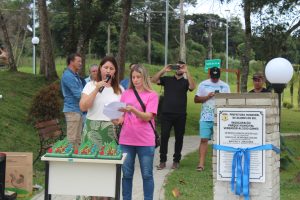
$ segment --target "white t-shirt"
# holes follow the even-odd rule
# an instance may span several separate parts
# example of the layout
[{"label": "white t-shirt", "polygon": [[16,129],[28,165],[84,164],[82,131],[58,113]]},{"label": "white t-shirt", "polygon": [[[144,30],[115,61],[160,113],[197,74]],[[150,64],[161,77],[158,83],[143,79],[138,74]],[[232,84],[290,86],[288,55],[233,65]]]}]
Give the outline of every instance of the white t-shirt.
[{"label": "white t-shirt", "polygon": [[[210,92],[214,92],[218,89],[219,93],[230,93],[230,88],[228,84],[220,80],[216,83],[212,82],[211,79],[207,79],[207,80],[201,82],[198,87],[196,94],[196,96],[207,96]],[[200,121],[214,121],[214,115],[215,101],[215,97],[211,98],[202,104],[202,107],[200,115]]]},{"label": "white t-shirt", "polygon": [[[103,114],[104,105],[107,104],[112,103],[110,102],[120,101],[121,95],[121,93],[117,95],[116,93],[115,95],[113,88],[111,87],[105,87],[102,92],[103,93],[97,93],[96,98],[95,96],[94,102],[91,108],[89,109],[88,109],[86,118],[91,120],[95,120],[110,121],[110,119]],[[95,88],[95,81],[89,81],[85,86],[82,92],[84,94],[89,95]],[[122,91],[123,91],[122,87],[120,87]]]}]

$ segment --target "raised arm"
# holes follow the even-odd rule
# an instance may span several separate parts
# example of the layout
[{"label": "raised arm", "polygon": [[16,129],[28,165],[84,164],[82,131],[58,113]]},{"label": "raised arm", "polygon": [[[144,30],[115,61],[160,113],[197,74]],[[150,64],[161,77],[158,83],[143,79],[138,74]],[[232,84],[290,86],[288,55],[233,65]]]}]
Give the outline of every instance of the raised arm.
[{"label": "raised arm", "polygon": [[169,65],[168,65],[163,68],[153,76],[152,75],[151,82],[154,83],[159,84],[160,82],[160,77],[162,76],[167,72],[171,71],[171,67],[170,69]]}]

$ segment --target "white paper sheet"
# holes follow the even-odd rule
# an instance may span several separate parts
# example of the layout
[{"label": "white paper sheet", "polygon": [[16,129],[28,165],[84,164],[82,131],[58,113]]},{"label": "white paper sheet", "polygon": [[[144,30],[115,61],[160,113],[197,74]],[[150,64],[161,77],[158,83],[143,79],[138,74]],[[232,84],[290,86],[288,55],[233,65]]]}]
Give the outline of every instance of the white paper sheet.
[{"label": "white paper sheet", "polygon": [[126,103],[122,102],[111,102],[111,103],[104,105],[104,107],[103,114],[107,116],[108,118],[113,119],[117,119],[122,116],[123,112],[120,112],[119,110],[120,108],[124,108],[126,107]]}]

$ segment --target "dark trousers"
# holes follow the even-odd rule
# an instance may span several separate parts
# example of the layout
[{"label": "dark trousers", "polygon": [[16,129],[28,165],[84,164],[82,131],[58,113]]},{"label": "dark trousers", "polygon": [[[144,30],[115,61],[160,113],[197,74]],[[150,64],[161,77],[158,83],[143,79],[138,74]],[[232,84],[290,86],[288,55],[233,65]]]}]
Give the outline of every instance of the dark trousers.
[{"label": "dark trousers", "polygon": [[161,136],[160,157],[160,162],[166,162],[167,160],[168,147],[168,143],[170,135],[171,128],[174,127],[175,137],[175,145],[173,157],[173,161],[178,163],[181,159],[181,152],[183,144],[183,139],[185,131],[186,118],[186,114],[165,114],[163,113],[161,117]]}]

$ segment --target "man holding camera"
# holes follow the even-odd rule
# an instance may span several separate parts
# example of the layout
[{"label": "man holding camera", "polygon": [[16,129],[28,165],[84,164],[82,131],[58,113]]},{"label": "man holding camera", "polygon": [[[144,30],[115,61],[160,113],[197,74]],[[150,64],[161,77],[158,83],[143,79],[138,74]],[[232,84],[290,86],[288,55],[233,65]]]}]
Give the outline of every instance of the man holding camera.
[{"label": "man holding camera", "polygon": [[[183,139],[185,131],[186,118],[187,100],[187,92],[195,90],[195,83],[192,77],[189,72],[186,64],[182,61],[178,61],[178,63],[174,65],[168,65],[166,66],[156,74],[152,77],[151,81],[160,85],[164,87],[164,97],[163,102],[161,106],[161,135],[160,158],[160,163],[157,167],[158,170],[163,170],[166,166],[167,157],[168,149],[168,143],[170,135],[171,128],[174,127],[175,137],[175,148],[173,158],[173,162],[172,169],[176,169],[179,167],[179,163],[181,159],[181,152],[183,143]],[[173,71],[171,70],[175,71],[175,76],[162,76],[167,72]]]},{"label": "man holding camera", "polygon": [[194,103],[202,103],[202,107],[200,117],[200,130],[199,130],[201,141],[200,139],[199,152],[199,163],[196,169],[198,171],[204,171],[206,153],[207,153],[208,144],[208,140],[212,140],[211,139],[213,132],[214,117],[215,101],[214,97],[216,93],[230,93],[230,88],[228,84],[220,80],[220,75],[221,73],[219,68],[215,67],[210,69],[210,79],[204,80],[199,84],[198,89],[194,98]]}]

